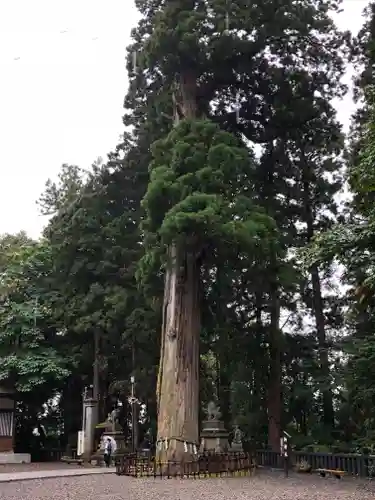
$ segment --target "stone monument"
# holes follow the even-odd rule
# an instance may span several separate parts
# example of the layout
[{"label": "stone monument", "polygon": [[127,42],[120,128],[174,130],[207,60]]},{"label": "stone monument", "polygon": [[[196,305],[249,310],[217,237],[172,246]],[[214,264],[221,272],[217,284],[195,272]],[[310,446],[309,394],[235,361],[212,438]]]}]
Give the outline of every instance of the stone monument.
[{"label": "stone monument", "polygon": [[98,450],[92,455],[91,460],[96,461],[99,466],[104,462],[104,451],[105,443],[108,438],[111,440],[112,446],[112,456],[115,460],[117,454],[123,453],[125,451],[126,447],[125,439],[121,425],[119,423],[119,418],[120,408],[115,408],[112,412],[108,414],[107,419],[104,423],[98,425],[99,428],[105,428],[101,438]]},{"label": "stone monument", "polygon": [[228,440],[229,434],[225,429],[224,424],[221,420],[220,408],[215,403],[211,401],[208,405],[206,410],[207,418],[202,424],[200,452],[206,451],[219,453],[220,452],[225,452],[229,449],[229,444]]},{"label": "stone monument", "polygon": [[243,452],[243,448],[242,443],[243,434],[238,425],[235,425],[233,435],[233,439],[231,444],[230,451],[237,452]]}]

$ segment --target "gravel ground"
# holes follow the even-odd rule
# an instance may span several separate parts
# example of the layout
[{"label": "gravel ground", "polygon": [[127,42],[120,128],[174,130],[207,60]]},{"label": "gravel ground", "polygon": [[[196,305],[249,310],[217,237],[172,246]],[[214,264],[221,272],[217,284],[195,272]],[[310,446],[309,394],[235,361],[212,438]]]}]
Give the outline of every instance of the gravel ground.
[{"label": "gravel ground", "polygon": [[338,480],[315,477],[303,477],[294,475],[287,479],[276,473],[267,474],[261,473],[255,477],[248,478],[180,480],[176,479],[136,479],[114,475],[87,476],[83,477],[50,479],[0,484],[0,500],[164,500],[279,500],[283,499],[298,500],[375,500],[375,488],[367,482],[349,479]]}]

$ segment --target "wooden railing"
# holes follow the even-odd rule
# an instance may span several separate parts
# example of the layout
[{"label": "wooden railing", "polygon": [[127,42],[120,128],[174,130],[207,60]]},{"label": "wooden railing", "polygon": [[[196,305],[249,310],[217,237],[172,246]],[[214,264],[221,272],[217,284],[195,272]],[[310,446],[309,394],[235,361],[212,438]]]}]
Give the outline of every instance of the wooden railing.
[{"label": "wooden railing", "polygon": [[168,478],[175,477],[189,477],[196,478],[215,477],[244,476],[251,475],[254,469],[252,457],[249,453],[206,453],[199,455],[196,460],[179,462],[173,461],[163,462],[155,460],[154,457],[149,457],[141,456],[137,453],[132,454],[128,454],[120,455],[115,458],[117,475],[133,476],[134,477],[164,477]]},{"label": "wooden railing", "polygon": [[[312,469],[337,469],[345,471],[349,475],[364,477],[375,477],[375,455],[355,454],[342,454],[320,453],[300,451],[291,451],[288,459],[290,469],[302,462],[306,462],[310,465]],[[267,450],[257,450],[252,456],[257,466],[276,468],[284,468],[284,461],[278,452]],[[65,450],[54,448],[44,449],[32,454],[32,461],[47,462],[59,461],[65,453]],[[134,465],[132,455],[125,454],[118,463],[122,467],[126,468]],[[230,459],[236,461],[235,470],[241,470],[241,465],[243,458],[248,458],[248,454],[243,454],[235,455],[231,454]],[[139,453],[137,457],[139,466],[142,461],[145,463],[151,460],[148,453]],[[221,461],[226,463],[229,460],[223,453]],[[71,450],[72,458],[76,458],[76,450]],[[202,464],[208,459],[204,456],[201,457]],[[154,469],[152,475],[156,474]],[[209,462],[212,463],[211,456]],[[245,460],[246,465],[247,467],[247,460]],[[228,464],[225,466],[230,468]]]},{"label": "wooden railing", "polygon": [[[375,455],[353,454],[342,454],[320,453],[297,451],[291,451],[289,459],[289,466],[292,468],[297,464],[303,461],[308,463],[314,469],[337,469],[342,470],[351,475],[363,477],[370,477],[375,476]],[[256,461],[257,465],[276,468],[283,467],[283,462],[278,452],[267,450],[256,450]]]}]

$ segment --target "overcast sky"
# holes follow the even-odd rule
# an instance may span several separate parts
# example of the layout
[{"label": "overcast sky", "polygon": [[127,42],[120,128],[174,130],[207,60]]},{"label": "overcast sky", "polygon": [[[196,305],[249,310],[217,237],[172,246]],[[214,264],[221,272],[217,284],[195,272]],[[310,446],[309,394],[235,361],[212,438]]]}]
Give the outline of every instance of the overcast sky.
[{"label": "overcast sky", "polygon": [[[137,13],[131,0],[5,0],[0,0],[0,233],[24,230],[36,238],[47,220],[40,216],[35,202],[49,177],[55,178],[62,163],[72,163],[87,169],[99,155],[106,159],[106,154],[114,148],[122,131],[122,106],[127,84],[124,60],[131,27],[137,23]],[[344,13],[337,19],[340,27],[357,32],[362,22],[361,12],[369,0],[344,0]],[[338,105],[340,119],[346,124],[353,109],[350,97]]]}]

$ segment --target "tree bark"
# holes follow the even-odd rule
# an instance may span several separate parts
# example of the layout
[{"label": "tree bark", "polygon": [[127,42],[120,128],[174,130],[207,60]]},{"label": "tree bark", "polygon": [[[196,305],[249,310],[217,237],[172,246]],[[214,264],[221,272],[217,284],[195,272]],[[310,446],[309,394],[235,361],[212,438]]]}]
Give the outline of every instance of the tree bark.
[{"label": "tree bark", "polygon": [[[280,447],[281,425],[282,413],[283,413],[282,390],[281,343],[281,332],[279,327],[280,317],[279,285],[277,279],[279,270],[278,268],[277,255],[272,255],[270,264],[269,275],[270,282],[269,299],[269,310],[270,314],[269,333],[269,366],[268,389],[267,400],[268,422],[268,442],[273,451],[279,451]],[[275,194],[275,162],[271,161],[267,172],[268,176],[264,192],[264,200],[267,207],[272,207]],[[271,158],[274,154],[274,146],[270,144]],[[274,217],[275,215],[272,211],[268,214]]]},{"label": "tree bark", "polygon": [[271,285],[270,304],[270,363],[269,378],[268,401],[268,442],[273,451],[279,451],[280,447],[281,427],[282,403],[281,376],[281,333],[279,328],[280,308],[277,285],[277,282]]},{"label": "tree bark", "polygon": [[164,299],[161,352],[158,380],[158,433],[157,460],[181,462],[193,459],[196,451],[195,447],[199,447],[199,347],[200,325],[199,286],[200,271],[195,254],[187,254],[186,249],[178,249],[172,245],[169,253],[170,261],[166,271]]},{"label": "tree bark", "polygon": [[319,353],[319,359],[322,383],[321,384],[323,415],[323,423],[333,429],[334,426],[334,419],[333,398],[330,381],[330,373],[328,348],[325,330],[324,319],[323,301],[321,291],[321,284],[318,270],[315,265],[311,270],[311,274],[313,290],[313,296],[314,312],[316,324]]},{"label": "tree bark", "polygon": [[71,437],[76,435],[78,431],[82,429],[82,385],[81,378],[73,375],[68,379],[63,391],[61,404],[63,412],[64,426],[64,437],[67,444],[71,444]]},{"label": "tree bark", "polygon": [[[316,326],[318,345],[321,382],[321,387],[323,414],[323,422],[332,429],[334,426],[334,419],[333,398],[330,381],[329,355],[325,329],[324,310],[319,271],[317,266],[311,266],[311,274],[313,294],[313,307]],[[314,235],[314,216],[312,206],[312,201],[310,198],[310,187],[312,179],[312,174],[302,148],[303,176],[303,192],[304,200],[305,220],[307,227],[307,241],[310,242]]]},{"label": "tree bark", "polygon": [[220,328],[216,351],[217,369],[217,394],[222,416],[222,420],[226,429],[229,430],[231,422],[231,379],[232,371],[230,355],[228,348],[229,338],[227,328],[222,326],[226,324],[225,312],[228,300],[227,285],[224,269],[219,266],[216,271],[216,282],[215,286],[216,296],[216,308],[215,313],[216,319],[216,323]]},{"label": "tree bark", "polygon": [[[188,249],[172,244],[168,251],[169,262],[167,266],[165,279],[161,351],[158,379],[158,424],[156,460],[161,461],[183,462],[195,460],[199,442],[199,350],[201,319],[201,313],[199,299],[200,277],[200,265],[197,256],[198,249],[193,246]],[[175,127],[181,119],[194,119],[197,115],[197,79],[193,72],[187,71],[179,76],[178,95],[174,94],[175,118]]]},{"label": "tree bark", "polygon": [[101,338],[100,332],[97,327],[94,331],[94,352],[93,375],[93,398],[97,403],[94,409],[93,414],[93,426],[96,426],[99,422],[99,415],[100,393],[100,336]]},{"label": "tree bark", "polygon": [[[227,352],[221,352],[219,355],[219,359],[218,366],[219,364],[218,377],[218,397],[220,405],[222,416],[222,420],[226,429],[230,429],[231,419],[231,379],[229,375],[229,366],[230,364],[228,359]],[[221,345],[220,347],[221,351],[222,349]]]}]

